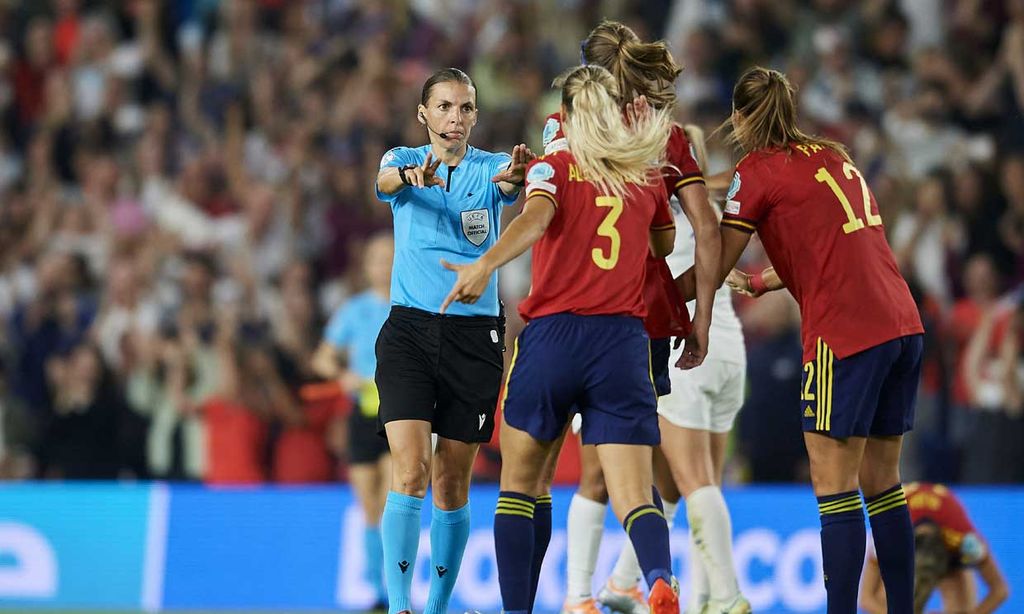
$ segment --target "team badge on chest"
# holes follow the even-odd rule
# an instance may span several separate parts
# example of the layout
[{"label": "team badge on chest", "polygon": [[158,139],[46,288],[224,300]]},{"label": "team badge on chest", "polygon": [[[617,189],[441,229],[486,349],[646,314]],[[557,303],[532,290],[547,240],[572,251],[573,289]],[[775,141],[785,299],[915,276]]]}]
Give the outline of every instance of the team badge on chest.
[{"label": "team badge on chest", "polygon": [[475,209],[461,212],[462,230],[467,240],[476,246],[482,245],[489,234],[490,226],[490,217],[488,209]]}]

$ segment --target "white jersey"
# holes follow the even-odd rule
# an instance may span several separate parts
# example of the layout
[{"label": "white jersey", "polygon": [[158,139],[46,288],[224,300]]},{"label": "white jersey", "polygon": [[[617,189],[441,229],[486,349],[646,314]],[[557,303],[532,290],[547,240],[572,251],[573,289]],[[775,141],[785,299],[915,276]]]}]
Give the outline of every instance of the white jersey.
[{"label": "white jersey", "polygon": [[[707,359],[735,363],[745,364],[745,344],[741,323],[735,313],[732,302],[731,290],[724,283],[715,294],[712,319],[709,336],[709,346]],[[666,259],[673,276],[678,276],[694,265],[696,246],[694,232],[690,223],[677,199],[673,197],[670,202],[676,225],[676,235],[673,252]],[[696,301],[691,301],[686,305],[692,318],[694,312]]]}]

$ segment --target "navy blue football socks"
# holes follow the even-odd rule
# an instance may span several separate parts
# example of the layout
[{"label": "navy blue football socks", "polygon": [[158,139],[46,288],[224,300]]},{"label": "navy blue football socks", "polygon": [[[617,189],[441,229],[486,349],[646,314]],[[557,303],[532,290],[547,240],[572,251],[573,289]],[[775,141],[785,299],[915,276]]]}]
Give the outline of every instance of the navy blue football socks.
[{"label": "navy blue football socks", "polygon": [[531,585],[530,598],[531,610],[535,602],[542,565],[551,538],[552,528],[552,501],[550,493],[537,498],[535,506],[533,519],[534,529],[534,544],[531,569]]},{"label": "navy blue football socks", "polygon": [[535,543],[535,533],[534,518],[536,503],[534,498],[520,493],[509,491],[500,491],[495,513],[494,528],[495,550],[503,609],[506,614],[527,614],[532,608],[532,572]]},{"label": "navy blue football socks", "polygon": [[643,505],[628,513],[623,522],[623,526],[634,548],[640,566],[649,588],[653,587],[655,580],[662,579],[671,586],[672,578],[668,527],[663,514],[655,505]]},{"label": "navy blue football socks", "polygon": [[914,533],[906,498],[901,484],[897,484],[877,495],[864,499],[872,531],[873,539],[881,576],[885,587],[888,612],[913,612],[914,574]]},{"label": "navy blue football socks", "polygon": [[856,614],[859,583],[865,552],[866,532],[861,500],[858,490],[817,497],[820,516],[824,579],[827,593],[827,614]]}]

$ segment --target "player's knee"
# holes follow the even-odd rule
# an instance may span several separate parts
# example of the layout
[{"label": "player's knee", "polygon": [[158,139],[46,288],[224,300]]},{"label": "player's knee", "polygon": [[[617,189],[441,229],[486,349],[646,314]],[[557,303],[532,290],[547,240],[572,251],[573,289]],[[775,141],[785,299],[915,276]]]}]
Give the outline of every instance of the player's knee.
[{"label": "player's knee", "polygon": [[432,490],[434,502],[440,509],[451,510],[464,506],[468,500],[469,476],[463,472],[450,472],[444,471],[435,476],[432,486]]},{"label": "player's knee", "polygon": [[898,466],[881,468],[877,467],[862,468],[859,477],[860,486],[865,496],[870,497],[874,496],[890,488],[901,481],[900,474]]},{"label": "player's knee", "polygon": [[417,459],[394,463],[392,489],[402,494],[424,498],[430,477],[430,465],[428,459]]},{"label": "player's knee", "polygon": [[710,475],[694,473],[682,476],[677,482],[683,497],[687,497],[696,491],[705,487],[714,485],[714,481],[712,480]]},{"label": "player's knee", "polygon": [[584,498],[600,503],[607,503],[609,497],[607,489],[603,479],[588,481],[581,480],[577,493]]}]

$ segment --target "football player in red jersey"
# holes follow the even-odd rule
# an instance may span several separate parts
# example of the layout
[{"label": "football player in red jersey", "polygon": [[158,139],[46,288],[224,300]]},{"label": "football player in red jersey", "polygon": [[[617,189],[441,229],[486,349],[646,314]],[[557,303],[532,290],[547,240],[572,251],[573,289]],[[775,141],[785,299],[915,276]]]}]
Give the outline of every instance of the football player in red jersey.
[{"label": "football player in red jersey", "polygon": [[[697,267],[697,298],[692,329],[665,259],[647,255],[644,297],[649,311],[644,323],[651,338],[653,374],[659,398],[669,394],[679,374],[670,374],[671,337],[688,338],[681,354],[688,368],[702,364],[708,350],[707,340],[719,263],[718,218],[708,202],[703,176],[683,127],[673,123],[662,170],[667,193],[676,195],[694,237]],[[677,415],[664,412],[659,399],[659,422],[663,441],[655,466],[655,481],[664,500],[664,515],[671,526],[681,494],[672,473],[676,474],[686,496],[697,494],[686,508],[693,522],[707,529],[701,539],[706,547],[701,550],[717,570],[714,595],[708,595],[708,589],[692,591],[715,599],[720,610],[740,614],[749,610],[741,596],[732,569],[728,510],[711,473],[711,436],[707,431],[683,427]],[[570,506],[567,525],[567,592],[562,614],[598,614],[598,602],[622,614],[639,614],[646,610],[633,553],[627,543],[615,569],[595,600],[590,592],[603,530],[608,496],[594,446],[581,448],[581,480]],[[675,81],[681,71],[663,41],[645,43],[623,23],[605,20],[595,27],[581,45],[582,63],[607,67],[628,99],[639,93],[655,108],[671,110],[675,103]],[[546,154],[566,148],[559,112],[547,117],[542,135]],[[700,611],[699,599],[691,601],[693,609]],[[695,549],[691,560],[700,565]]]},{"label": "football player in red jersey", "polygon": [[[733,91],[732,137],[747,154],[737,166],[727,198],[722,225],[722,278],[734,266],[755,230],[775,268],[771,275],[739,276],[739,285],[755,293],[787,287],[798,302],[802,319],[804,375],[800,406],[813,486],[819,505],[824,574],[829,614],[854,614],[866,540],[860,491],[864,494],[890,612],[907,613],[913,609],[913,531],[900,480],[899,463],[903,434],[911,429],[921,364],[923,327],[914,301],[889,248],[874,197],[841,144],[804,134],[797,127],[794,92],[784,74],[756,66],[741,76]],[[691,272],[678,279],[685,295],[693,295]]]},{"label": "football player in red jersey", "polygon": [[678,600],[671,571],[667,523],[652,499],[652,447],[660,442],[648,336],[644,329],[644,262],[649,251],[660,257],[671,252],[675,233],[665,189],[656,176],[669,134],[670,119],[665,111],[632,112],[632,102],[624,122],[617,83],[607,69],[585,65],[569,72],[562,83],[562,109],[569,148],[536,160],[527,171],[527,204],[496,244],[474,264],[446,266],[458,272],[458,280],[445,302],[477,300],[492,272],[533,245],[532,292],[519,306],[527,325],[516,341],[503,403],[501,491],[495,518],[495,544],[504,611],[524,614],[533,608],[535,547],[546,549],[546,543],[536,544],[533,517],[537,498],[547,493],[550,461],[557,456],[573,407],[583,414],[582,440],[596,445],[613,506],[635,548],[650,591],[649,604],[653,614],[678,613]]},{"label": "football player in red jersey", "polygon": [[[991,614],[1010,596],[1006,579],[983,537],[970,520],[960,500],[944,484],[914,483],[906,485],[905,492],[915,534],[915,572],[914,613],[921,614],[935,588],[940,592],[943,612],[973,614]],[[861,608],[872,614],[885,614],[887,607],[885,590],[882,584],[877,559],[871,551],[865,570],[860,593]],[[975,568],[988,588],[985,597],[979,602],[974,572]]]}]

